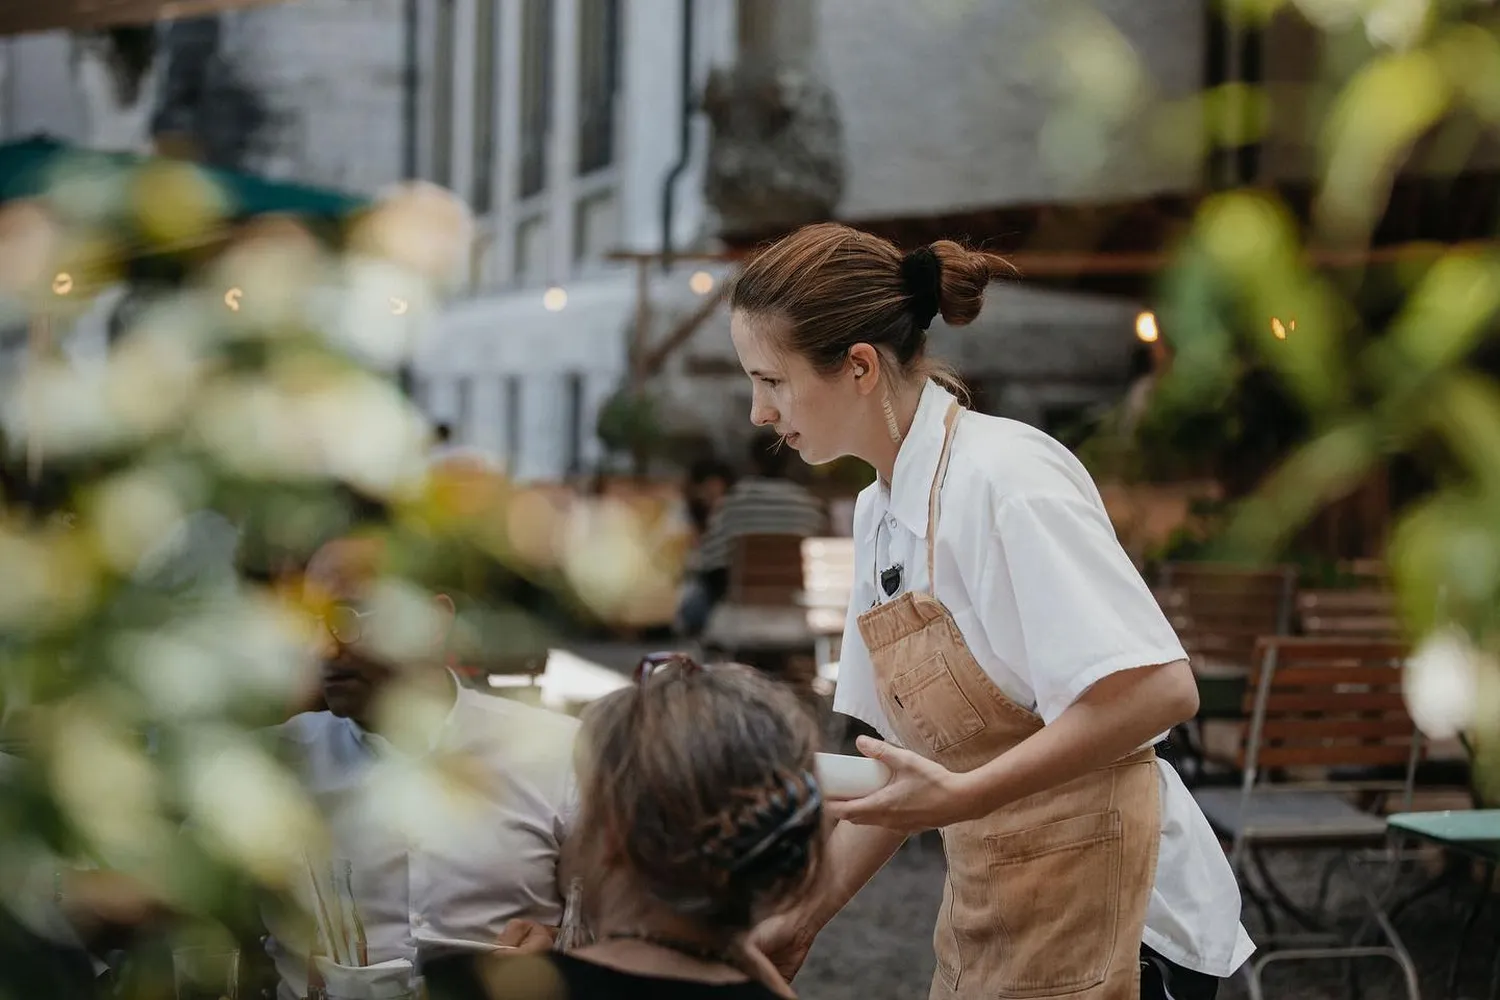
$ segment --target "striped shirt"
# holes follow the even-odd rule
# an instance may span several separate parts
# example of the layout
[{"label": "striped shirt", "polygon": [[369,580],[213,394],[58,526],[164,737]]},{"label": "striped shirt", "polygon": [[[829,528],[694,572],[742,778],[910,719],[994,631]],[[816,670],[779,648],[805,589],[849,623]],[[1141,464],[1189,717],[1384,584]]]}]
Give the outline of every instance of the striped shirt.
[{"label": "striped shirt", "polygon": [[774,534],[810,537],[826,533],[828,520],[824,504],[799,484],[786,480],[751,476],[743,478],[730,489],[713,515],[699,548],[698,570],[705,572],[729,567],[735,539],[746,535]]}]

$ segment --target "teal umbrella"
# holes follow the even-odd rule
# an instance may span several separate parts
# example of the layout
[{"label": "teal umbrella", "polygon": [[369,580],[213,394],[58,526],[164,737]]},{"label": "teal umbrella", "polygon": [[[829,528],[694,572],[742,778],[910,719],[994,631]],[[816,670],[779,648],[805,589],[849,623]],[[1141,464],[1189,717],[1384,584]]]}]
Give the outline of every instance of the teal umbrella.
[{"label": "teal umbrella", "polygon": [[[86,150],[44,137],[36,137],[0,145],[0,203],[43,195],[60,171],[94,167],[112,173],[141,167],[152,158],[128,153],[111,153]],[[231,217],[242,218],[271,213],[282,213],[333,221],[358,211],[370,204],[367,198],[331,190],[262,178],[248,173],[201,166],[229,200]]]}]

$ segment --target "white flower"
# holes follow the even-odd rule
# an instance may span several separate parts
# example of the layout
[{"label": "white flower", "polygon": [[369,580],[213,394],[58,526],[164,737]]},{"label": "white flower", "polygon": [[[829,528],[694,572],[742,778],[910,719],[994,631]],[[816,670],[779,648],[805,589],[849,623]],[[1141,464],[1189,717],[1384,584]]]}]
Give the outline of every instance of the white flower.
[{"label": "white flower", "polygon": [[1409,712],[1417,726],[1430,740],[1450,739],[1472,726],[1478,689],[1478,672],[1487,657],[1476,648],[1461,629],[1448,628],[1429,634],[1408,661],[1403,680],[1403,691]]}]

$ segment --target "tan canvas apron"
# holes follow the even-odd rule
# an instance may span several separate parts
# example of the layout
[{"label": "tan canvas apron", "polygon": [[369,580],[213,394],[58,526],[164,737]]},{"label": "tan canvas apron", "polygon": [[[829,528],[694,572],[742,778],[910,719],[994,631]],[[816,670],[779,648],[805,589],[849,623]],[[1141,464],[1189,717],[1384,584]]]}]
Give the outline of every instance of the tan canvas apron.
[{"label": "tan canvas apron", "polygon": [[[1009,805],[989,816],[942,829],[949,876],[934,936],[937,965],[930,998],[1065,997],[1092,1000],[1138,1000],[1140,947],[1160,836],[1159,793],[1154,751],[1148,747],[1107,767]],[[881,704],[896,734],[907,747],[959,773],[988,763],[1044,727],[1040,718],[1003,695],[968,650],[953,618],[933,593],[906,593],[861,615],[857,622],[872,659]],[[927,532],[929,590],[933,590],[935,545],[940,495],[960,407],[955,402],[945,416],[945,440],[931,488]]]}]

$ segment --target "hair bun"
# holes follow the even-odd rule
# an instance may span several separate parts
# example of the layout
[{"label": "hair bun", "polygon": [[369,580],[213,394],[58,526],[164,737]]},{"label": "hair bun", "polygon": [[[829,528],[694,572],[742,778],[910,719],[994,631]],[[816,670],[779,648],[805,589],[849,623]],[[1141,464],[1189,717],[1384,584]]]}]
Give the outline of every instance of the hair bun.
[{"label": "hair bun", "polygon": [[927,331],[940,308],[942,262],[930,247],[921,247],[908,254],[901,260],[899,268],[903,289],[908,299],[908,311],[912,314],[917,330]]},{"label": "hair bun", "polygon": [[1015,268],[1001,256],[989,252],[972,250],[952,240],[939,240],[930,245],[930,251],[940,263],[938,302],[938,310],[947,324],[951,326],[967,325],[977,318],[983,305],[985,293],[990,283],[999,277],[1015,275]]}]

